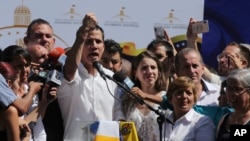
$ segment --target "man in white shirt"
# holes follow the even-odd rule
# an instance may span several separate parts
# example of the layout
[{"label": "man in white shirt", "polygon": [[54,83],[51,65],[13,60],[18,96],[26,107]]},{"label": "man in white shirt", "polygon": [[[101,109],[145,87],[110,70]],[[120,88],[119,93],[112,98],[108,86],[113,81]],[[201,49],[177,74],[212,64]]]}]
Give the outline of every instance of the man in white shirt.
[{"label": "man in white shirt", "polygon": [[202,58],[199,52],[196,50],[192,48],[184,48],[178,52],[175,59],[175,69],[177,76],[187,76],[191,78],[197,84],[198,96],[197,105],[210,106],[218,106],[218,99],[220,90],[220,86],[216,84],[210,83],[202,79],[202,76],[204,72],[205,68]]},{"label": "man in white shirt", "polygon": [[[101,75],[93,65],[93,61],[99,61],[101,57],[104,50],[104,31],[97,23],[96,17],[93,13],[89,13],[85,15],[83,21],[83,25],[78,29],[75,41],[72,48],[68,52],[66,61],[64,67],[64,75],[65,79],[63,80],[61,85],[58,90],[58,99],[59,105],[61,110],[64,123],[65,132],[64,133],[64,140],[75,140],[79,138],[79,131],[81,131],[84,126],[84,124],[93,121],[111,121],[117,119],[124,119],[120,109],[115,103],[120,101],[116,101],[114,97],[116,97],[118,88],[116,84],[112,81],[108,79],[104,80]],[[111,76],[113,75],[113,72],[100,66],[104,73]]]}]

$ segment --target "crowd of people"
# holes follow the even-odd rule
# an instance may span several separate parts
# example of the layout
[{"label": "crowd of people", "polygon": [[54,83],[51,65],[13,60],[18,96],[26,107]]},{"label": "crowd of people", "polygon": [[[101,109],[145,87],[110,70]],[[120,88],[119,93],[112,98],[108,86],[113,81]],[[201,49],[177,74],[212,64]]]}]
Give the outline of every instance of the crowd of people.
[{"label": "crowd of people", "polygon": [[[160,140],[185,141],[189,140],[218,141],[230,140],[230,125],[250,125],[250,45],[246,43],[238,43],[231,41],[218,56],[218,73],[214,73],[204,62],[196,43],[197,33],[192,32],[192,24],[197,21],[191,17],[187,30],[187,46],[177,51],[174,46],[166,30],[164,31],[165,39],[156,38],[149,42],[147,48],[131,60],[124,58],[122,54],[122,49],[119,43],[112,39],[105,39],[103,28],[98,24],[98,20],[94,13],[87,13],[83,19],[82,24],[76,32],[75,40],[72,46],[65,48],[67,58],[63,64],[59,64],[61,69],[55,70],[63,74],[60,85],[53,85],[46,75],[45,79],[40,73],[49,68],[44,68],[44,62],[48,63],[50,52],[54,50],[55,40],[52,26],[45,19],[34,19],[27,28],[27,35],[23,39],[25,47],[11,45],[2,50],[0,58],[0,140],[7,141],[29,140],[36,141],[56,141],[79,140],[77,132],[79,125],[85,122],[102,121],[124,121],[133,122],[136,128],[138,141],[156,141]],[[130,87],[125,80],[121,80],[126,87],[122,87],[109,76],[121,73],[134,84]],[[161,125],[158,121],[163,118]]]}]

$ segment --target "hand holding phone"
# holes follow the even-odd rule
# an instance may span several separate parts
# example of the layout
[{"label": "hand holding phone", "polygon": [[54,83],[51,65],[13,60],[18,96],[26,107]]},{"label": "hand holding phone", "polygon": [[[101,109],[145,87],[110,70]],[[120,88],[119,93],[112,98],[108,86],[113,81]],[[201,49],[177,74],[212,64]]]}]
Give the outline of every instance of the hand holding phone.
[{"label": "hand holding phone", "polygon": [[164,28],[162,27],[156,27],[158,26],[154,27],[154,30],[156,39],[165,39]]}]

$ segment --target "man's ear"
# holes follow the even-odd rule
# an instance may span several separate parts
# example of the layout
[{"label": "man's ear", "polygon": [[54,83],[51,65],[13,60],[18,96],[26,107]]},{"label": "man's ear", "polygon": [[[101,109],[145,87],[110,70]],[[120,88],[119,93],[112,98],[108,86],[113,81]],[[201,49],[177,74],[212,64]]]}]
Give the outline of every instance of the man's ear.
[{"label": "man's ear", "polygon": [[28,39],[26,35],[23,39],[25,45],[29,44],[28,43]]},{"label": "man's ear", "polygon": [[242,62],[241,60],[243,68],[248,68],[249,64],[249,62],[247,60],[243,59],[242,58]]}]

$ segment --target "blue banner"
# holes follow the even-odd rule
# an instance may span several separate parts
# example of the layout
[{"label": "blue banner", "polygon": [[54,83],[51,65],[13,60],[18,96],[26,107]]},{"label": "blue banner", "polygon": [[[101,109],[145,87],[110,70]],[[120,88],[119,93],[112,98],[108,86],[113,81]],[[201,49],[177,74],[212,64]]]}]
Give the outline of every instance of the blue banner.
[{"label": "blue banner", "polygon": [[217,69],[217,65],[216,56],[224,49],[227,44],[233,41],[240,43],[250,43],[250,20],[249,16],[250,10],[250,0],[242,0],[238,1],[234,0],[205,0],[204,9],[204,19],[209,20],[209,32],[203,34],[203,38],[201,52],[205,63],[208,65]]}]

